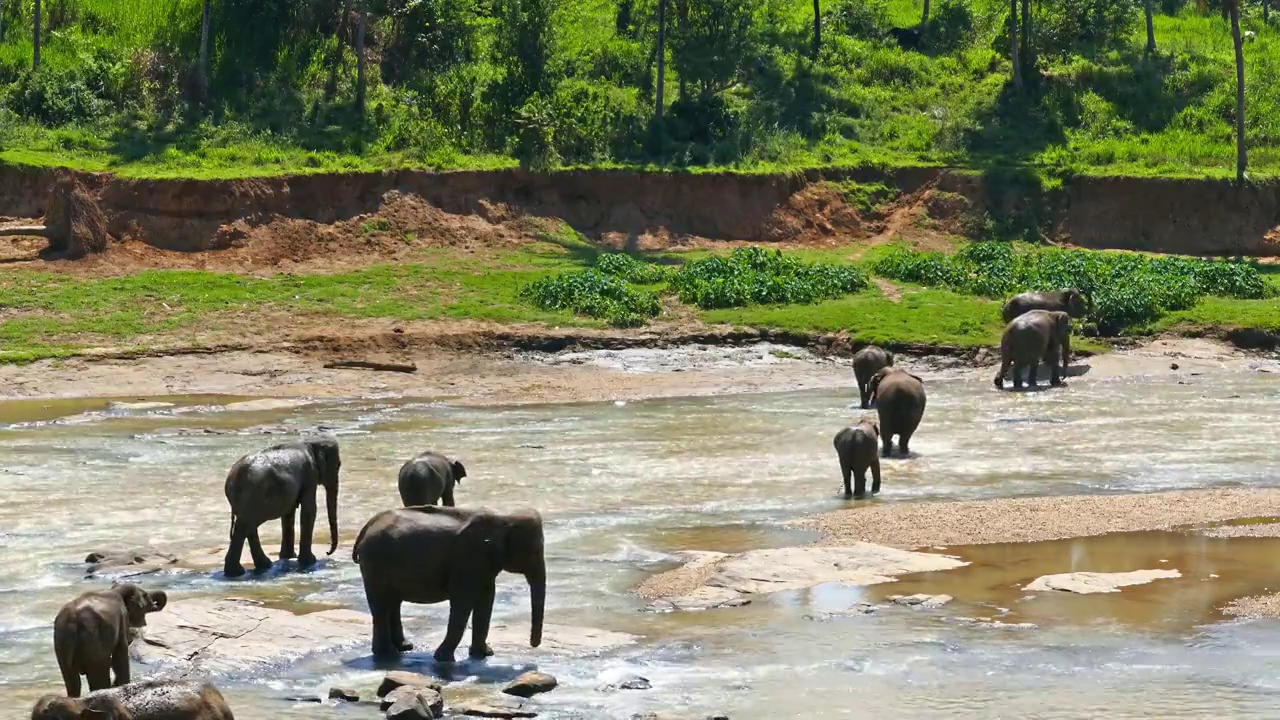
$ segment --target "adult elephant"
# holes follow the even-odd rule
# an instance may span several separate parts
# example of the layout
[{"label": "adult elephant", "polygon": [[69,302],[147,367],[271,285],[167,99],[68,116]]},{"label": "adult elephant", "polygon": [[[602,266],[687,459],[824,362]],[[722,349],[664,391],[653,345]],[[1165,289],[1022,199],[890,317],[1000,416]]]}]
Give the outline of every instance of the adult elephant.
[{"label": "adult elephant", "polygon": [[188,680],[151,680],[91,693],[83,698],[68,698],[51,694],[41,697],[36,703],[31,714],[31,720],[234,720],[233,713],[217,688],[207,682]]},{"label": "adult elephant", "polygon": [[434,505],[442,501],[444,506],[455,507],[454,488],[466,475],[466,469],[460,461],[452,460],[438,453],[427,451],[418,455],[403,465],[399,471],[398,484],[399,493],[405,506]]},{"label": "adult elephant", "polygon": [[890,457],[893,437],[897,435],[899,450],[904,456],[909,454],[909,441],[919,425],[926,406],[926,395],[922,379],[901,368],[887,366],[876,373],[870,384],[871,400],[875,404],[878,414],[883,457]]},{"label": "adult elephant", "polygon": [[1002,317],[1006,324],[1015,318],[1032,310],[1043,310],[1067,312],[1072,318],[1083,318],[1088,314],[1089,305],[1083,293],[1074,287],[1060,290],[1048,292],[1024,292],[1009,299],[1002,308]]},{"label": "adult elephant", "polygon": [[312,539],[317,512],[316,503],[317,486],[323,485],[326,491],[326,506],[331,540],[330,555],[336,550],[338,541],[337,522],[337,506],[340,459],[338,442],[334,439],[323,437],[291,443],[276,445],[240,458],[229,471],[225,485],[225,493],[232,511],[229,547],[224,562],[224,575],[229,578],[243,575],[245,571],[239,560],[247,538],[257,572],[265,572],[273,564],[262,548],[257,529],[264,522],[280,518],[282,527],[281,560],[294,558],[294,521],[297,510],[301,506],[301,529],[297,559],[301,567],[309,567],[317,561],[312,551]]},{"label": "adult elephant", "polygon": [[1021,371],[1025,368],[1027,372],[1027,382],[1030,387],[1036,387],[1036,376],[1039,363],[1042,359],[1051,367],[1051,385],[1061,385],[1061,379],[1058,361],[1060,355],[1064,371],[1069,353],[1069,341],[1071,329],[1070,317],[1066,312],[1034,310],[1017,317],[1008,323],[1002,337],[1001,350],[1001,366],[994,380],[997,389],[1002,389],[1004,376],[1013,366],[1012,380],[1015,388],[1022,388]]},{"label": "adult elephant", "polygon": [[148,592],[133,583],[115,584],[109,589],[85,593],[66,603],[56,615],[54,623],[54,650],[68,696],[75,699],[81,695],[81,675],[87,676],[90,691],[106,689],[113,686],[111,675],[114,671],[114,686],[124,685],[130,681],[129,647],[132,629],[146,626],[146,615],[163,609],[167,603],[167,595],[162,591]]},{"label": "adult elephant", "polygon": [[[833,443],[839,459],[843,480],[845,499],[865,497],[866,487],[866,474],[869,469],[873,478],[872,495],[880,491],[880,467],[878,449],[880,433],[878,425],[870,419],[863,419],[856,425],[844,428],[836,434]],[[856,485],[851,488],[851,478],[856,474]]]},{"label": "adult elephant", "polygon": [[852,361],[855,377],[859,387],[861,409],[868,409],[870,405],[870,383],[873,376],[884,367],[894,366],[894,354],[874,345],[869,345],[856,352]]},{"label": "adult elephant", "polygon": [[546,575],[542,518],[534,509],[521,509],[503,515],[483,508],[456,508],[432,506],[417,506],[383,511],[369,520],[358,535],[352,557],[358,562],[373,622],[372,649],[375,656],[390,656],[414,648],[405,638],[401,620],[402,602],[428,604],[449,601],[450,609],[447,634],[433,655],[437,661],[451,662],[470,619],[472,627],[471,657],[486,657],[494,653],[487,643],[498,573],[505,571],[525,575],[530,588],[532,612],[531,647],[540,646],[545,602]]}]

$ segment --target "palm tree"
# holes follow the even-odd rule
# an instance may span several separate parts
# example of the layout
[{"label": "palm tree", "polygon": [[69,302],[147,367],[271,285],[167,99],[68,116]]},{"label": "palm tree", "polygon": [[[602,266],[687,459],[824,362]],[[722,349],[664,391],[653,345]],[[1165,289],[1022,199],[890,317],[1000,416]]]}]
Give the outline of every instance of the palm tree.
[{"label": "palm tree", "polygon": [[360,0],[360,12],[356,38],[357,72],[356,105],[357,112],[363,117],[365,105],[366,77],[364,44],[367,19],[367,0]]},{"label": "palm tree", "polygon": [[814,11],[813,28],[813,43],[812,50],[813,60],[816,62],[819,56],[821,43],[821,17],[820,0],[813,0]]},{"label": "palm tree", "polygon": [[1152,0],[1144,0],[1144,8],[1147,37],[1146,52],[1153,55],[1156,50],[1156,45],[1153,24],[1153,19]]},{"label": "palm tree", "polygon": [[208,78],[208,53],[209,31],[212,0],[204,0],[202,13],[201,36],[199,59],[199,87],[200,101],[204,102],[207,98]]},{"label": "palm tree", "polygon": [[40,65],[41,27],[41,17],[42,13],[41,0],[35,0],[34,7],[34,26],[33,49],[33,70],[38,70]]},{"label": "palm tree", "polygon": [[657,77],[655,111],[655,117],[658,122],[662,121],[664,114],[665,57],[665,18],[666,0],[658,0],[657,17]]}]

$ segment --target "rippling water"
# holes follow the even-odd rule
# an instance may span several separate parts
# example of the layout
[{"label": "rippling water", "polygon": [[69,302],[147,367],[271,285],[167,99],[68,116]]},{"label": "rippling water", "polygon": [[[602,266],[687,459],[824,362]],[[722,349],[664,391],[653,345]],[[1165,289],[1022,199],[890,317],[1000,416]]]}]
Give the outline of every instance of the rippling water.
[{"label": "rippling water", "polygon": [[[779,527],[787,519],[844,505],[831,439],[841,424],[858,415],[855,393],[842,390],[640,402],[470,409],[397,400],[354,400],[261,410],[234,410],[236,398],[168,398],[176,407],[143,411],[109,410],[103,401],[0,403],[0,706],[25,708],[38,694],[62,689],[51,647],[51,620],[62,602],[92,586],[79,561],[93,549],[151,546],[175,554],[225,543],[229,516],[221,485],[235,457],[289,437],[259,433],[325,429],[342,441],[341,549],[314,572],[230,583],[206,572],[173,572],[145,578],[176,596],[250,595],[285,603],[333,603],[365,609],[358,571],[350,561],[351,540],[370,514],[398,504],[395,475],[400,463],[423,448],[459,456],[470,472],[458,491],[459,502],[500,508],[531,503],[546,516],[550,566],[547,621],[622,630],[645,636],[640,645],[590,661],[548,660],[529,648],[502,662],[537,663],[560,678],[561,688],[538,701],[546,718],[619,717],[651,710],[698,717],[703,714],[858,717],[889,711],[899,717],[1205,717],[1271,717],[1280,694],[1280,626],[1266,622],[1203,624],[1200,614],[1172,629],[1141,621],[1163,611],[1101,610],[1102,617],[1064,610],[1061,618],[1038,616],[1036,629],[966,625],[954,616],[1000,615],[999,609],[969,610],[960,591],[954,612],[893,612],[826,618],[823,613],[895,588],[825,589],[780,595],[744,608],[689,614],[650,615],[629,591],[645,575],[670,566],[670,553],[681,548],[732,550],[802,542],[808,537]],[[1276,482],[1274,448],[1280,440],[1280,384],[1269,374],[1239,374],[1075,384],[1064,391],[995,394],[984,379],[928,378],[929,408],[909,458],[886,461],[881,503],[908,499],[1134,491]],[[283,697],[322,691],[330,682],[361,686],[377,675],[360,664],[367,647],[322,654],[254,677],[216,678],[240,718],[353,716],[354,711],[288,703]],[[996,609],[1010,559],[986,555],[995,576],[955,575],[948,581]],[[504,579],[494,618],[525,626],[529,601],[522,580]],[[409,608],[408,629],[423,649],[439,641],[445,606]],[[1261,578],[1277,545],[1255,540],[1236,576]],[[603,694],[596,687],[630,671],[652,680],[650,691]],[[1240,546],[1220,541],[1208,549],[1172,548],[1216,569]],[[1048,549],[1026,561],[1051,570],[1064,551]],[[1152,603],[1154,584],[1110,602]],[[273,557],[278,549],[278,525],[267,524],[263,544]],[[930,592],[929,580],[907,580],[901,587]]]}]

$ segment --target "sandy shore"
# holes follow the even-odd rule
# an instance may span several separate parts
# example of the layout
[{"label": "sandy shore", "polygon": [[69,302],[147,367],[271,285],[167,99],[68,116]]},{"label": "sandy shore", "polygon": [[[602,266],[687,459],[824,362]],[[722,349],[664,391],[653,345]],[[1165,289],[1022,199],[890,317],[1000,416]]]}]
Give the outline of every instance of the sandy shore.
[{"label": "sandy shore", "polygon": [[1096,495],[1005,498],[978,501],[885,503],[867,504],[796,521],[795,525],[818,530],[827,544],[842,544],[861,540],[904,548],[1030,542],[1122,532],[1157,530],[1247,518],[1280,516],[1280,488],[1254,489],[1230,488],[1100,496]]},{"label": "sandy shore", "polygon": [[1241,598],[1233,601],[1222,608],[1223,615],[1249,619],[1264,618],[1280,618],[1280,594],[1272,594]]}]

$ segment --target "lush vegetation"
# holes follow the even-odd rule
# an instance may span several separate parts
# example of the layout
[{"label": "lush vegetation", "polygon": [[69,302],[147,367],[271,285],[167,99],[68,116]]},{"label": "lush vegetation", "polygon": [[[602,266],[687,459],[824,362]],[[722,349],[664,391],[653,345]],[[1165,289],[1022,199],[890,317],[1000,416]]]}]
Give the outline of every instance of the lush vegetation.
[{"label": "lush vegetation", "polygon": [[811,263],[778,251],[751,247],[735,249],[728,257],[712,256],[686,263],[672,276],[671,283],[681,301],[706,310],[770,304],[811,304],[820,300],[831,299],[864,289],[870,285],[864,273],[852,267],[827,263]]},{"label": "lush vegetation", "polygon": [[[1019,26],[1021,87],[1013,87],[1008,3],[1001,0],[935,0],[923,26],[920,0],[821,0],[821,34],[815,55],[813,0],[666,0],[665,75],[659,79],[655,0],[212,0],[207,73],[200,72],[202,0],[43,0],[40,69],[33,72],[33,2],[4,0],[0,4],[0,160],[111,169],[130,174],[202,177],[346,169],[609,165],[770,169],[823,165],[942,163],[979,169],[1027,165],[1041,174],[1106,173],[1229,175],[1234,165],[1235,77],[1231,27],[1210,2],[1203,12],[1185,0],[1153,2],[1156,52],[1147,53],[1143,5],[1139,0],[1055,0],[1023,5],[1030,26]],[[1265,0],[1248,0],[1243,7],[1247,104],[1244,118],[1254,173],[1280,169],[1280,35],[1263,18]],[[918,44],[898,45],[889,30],[918,27],[924,31]],[[367,68],[363,109],[356,104],[359,59]],[[358,8],[368,5],[367,26],[361,39]]]},{"label": "lush vegetation", "polygon": [[567,310],[590,317],[606,319],[614,327],[636,327],[644,324],[645,319],[659,315],[660,304],[655,293],[635,288],[625,279],[592,268],[551,278],[538,279],[521,290],[521,297],[538,307],[547,310]]},{"label": "lush vegetation", "polygon": [[1256,263],[1238,260],[1210,261],[1183,257],[1151,257],[1134,253],[1107,252],[1036,247],[1018,247],[1009,243],[984,242],[970,244],[953,254],[897,248],[872,264],[872,271],[885,277],[997,299],[1002,299],[1026,290],[1053,290],[1072,287],[1082,290],[1092,302],[1085,330],[1110,335],[1147,326],[1171,311],[1188,310],[1206,296],[1254,300],[1275,294],[1275,288],[1266,283]]}]

